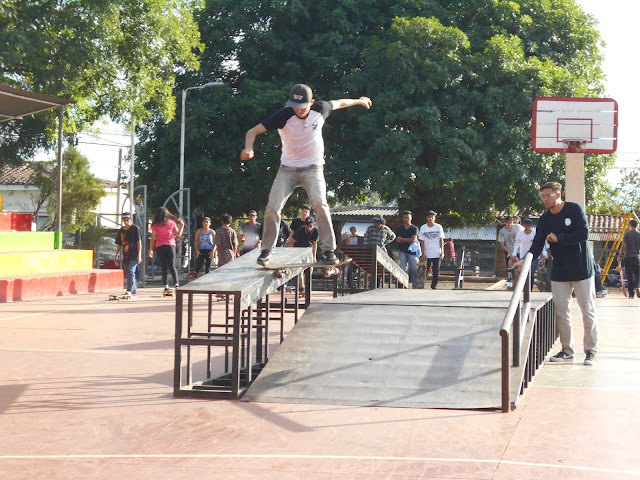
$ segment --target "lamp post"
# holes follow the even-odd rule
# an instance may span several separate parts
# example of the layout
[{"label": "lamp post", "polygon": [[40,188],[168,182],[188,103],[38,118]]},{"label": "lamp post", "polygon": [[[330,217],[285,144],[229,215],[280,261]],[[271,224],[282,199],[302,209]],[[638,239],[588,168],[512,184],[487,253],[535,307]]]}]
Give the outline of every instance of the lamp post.
[{"label": "lamp post", "polygon": [[183,215],[183,193],[182,191],[184,187],[184,157],[185,135],[185,112],[187,92],[190,90],[206,88],[225,85],[224,83],[219,81],[214,82],[209,82],[203,85],[190,87],[182,90],[181,121],[180,151],[180,161],[179,184],[180,193],[179,198],[179,215],[181,219]]}]

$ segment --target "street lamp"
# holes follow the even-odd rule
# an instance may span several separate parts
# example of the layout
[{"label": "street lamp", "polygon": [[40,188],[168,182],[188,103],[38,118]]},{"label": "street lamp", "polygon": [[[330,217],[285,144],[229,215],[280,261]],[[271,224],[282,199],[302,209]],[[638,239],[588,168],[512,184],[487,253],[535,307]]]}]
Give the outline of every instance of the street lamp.
[{"label": "street lamp", "polygon": [[183,198],[184,178],[184,156],[185,134],[185,111],[187,92],[194,89],[200,89],[224,85],[224,83],[219,81],[209,82],[203,85],[190,87],[182,90],[181,126],[180,151],[180,162],[179,185],[180,192],[179,199],[179,215],[181,219],[183,216]]}]

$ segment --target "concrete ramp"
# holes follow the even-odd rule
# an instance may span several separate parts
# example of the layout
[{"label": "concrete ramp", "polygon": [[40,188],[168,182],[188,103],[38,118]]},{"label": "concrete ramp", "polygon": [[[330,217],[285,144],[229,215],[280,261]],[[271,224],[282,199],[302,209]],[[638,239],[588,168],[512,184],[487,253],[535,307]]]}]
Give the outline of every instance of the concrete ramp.
[{"label": "concrete ramp", "polygon": [[[501,404],[501,354],[499,330],[512,292],[477,291],[383,290],[379,289],[311,305],[244,396],[243,401],[433,408],[499,408]],[[548,294],[532,294],[532,302],[542,304],[548,299]]]}]

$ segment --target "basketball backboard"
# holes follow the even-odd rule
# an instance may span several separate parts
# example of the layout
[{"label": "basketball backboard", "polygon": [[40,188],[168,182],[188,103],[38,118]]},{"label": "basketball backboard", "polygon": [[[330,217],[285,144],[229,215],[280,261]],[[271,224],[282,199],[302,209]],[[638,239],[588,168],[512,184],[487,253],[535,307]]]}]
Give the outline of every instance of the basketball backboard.
[{"label": "basketball backboard", "polygon": [[618,104],[615,100],[608,98],[582,98],[538,97],[533,104],[532,137],[532,147],[536,152],[547,153],[595,153],[602,154],[615,152],[617,147]]}]

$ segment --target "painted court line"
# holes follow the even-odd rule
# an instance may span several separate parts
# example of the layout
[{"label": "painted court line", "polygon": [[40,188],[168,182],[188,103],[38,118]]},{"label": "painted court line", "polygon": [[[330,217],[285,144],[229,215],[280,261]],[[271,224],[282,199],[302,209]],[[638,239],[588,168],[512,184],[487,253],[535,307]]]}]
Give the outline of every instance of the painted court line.
[{"label": "painted court line", "polygon": [[64,350],[42,349],[33,349],[25,348],[21,349],[17,348],[0,348],[0,352],[17,352],[40,353],[59,353],[66,354],[70,353],[75,354],[125,354],[130,355],[134,354],[139,355],[159,355],[166,356],[173,353],[173,349],[168,349],[165,351],[159,351],[153,352],[128,349],[121,349],[103,350],[99,349],[93,350]]},{"label": "painted court line", "polygon": [[259,454],[142,454],[86,455],[0,455],[0,460],[99,460],[122,459],[270,459],[293,460],[351,460],[374,461],[392,461],[470,463],[484,463],[545,468],[616,474],[640,475],[640,471],[602,468],[551,464],[493,459],[469,459],[451,458],[417,457],[370,456],[314,455]]}]

